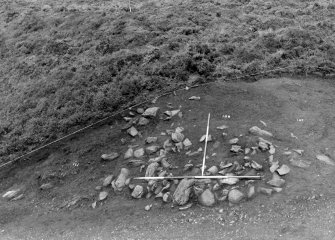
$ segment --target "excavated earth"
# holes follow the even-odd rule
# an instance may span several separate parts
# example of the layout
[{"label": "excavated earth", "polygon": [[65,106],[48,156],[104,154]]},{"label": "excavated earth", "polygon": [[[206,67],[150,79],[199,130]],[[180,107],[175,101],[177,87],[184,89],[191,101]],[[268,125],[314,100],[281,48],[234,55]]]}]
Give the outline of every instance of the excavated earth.
[{"label": "excavated earth", "polygon": [[[268,239],[335,239],[335,206],[334,199],[335,168],[333,159],[335,159],[335,110],[334,83],[332,79],[296,78],[274,78],[250,83],[242,82],[231,82],[216,83],[185,90],[160,98],[156,102],[142,107],[146,108],[155,106],[160,108],[156,118],[151,119],[147,126],[135,126],[142,136],[131,137],[123,128],[127,123],[122,117],[130,117],[128,112],[107,124],[82,134],[37,156],[33,157],[1,171],[0,191],[2,195],[11,189],[21,188],[24,196],[15,202],[0,198],[0,239]],[[129,167],[123,157],[129,146],[146,147],[144,140],[149,136],[158,137],[157,143],[161,148],[165,140],[171,137],[166,133],[183,126],[183,134],[193,143],[189,151],[195,151],[205,144],[198,141],[206,132],[207,114],[211,112],[210,131],[214,141],[208,143],[206,167],[219,166],[222,161],[228,163],[237,161],[243,164],[245,153],[234,154],[230,152],[229,140],[237,136],[242,147],[255,146],[254,137],[247,131],[254,125],[272,133],[274,137],[263,137],[273,143],[276,149],[273,158],[283,164],[289,166],[290,172],[282,177],[286,181],[280,193],[274,192],[269,196],[258,191],[261,187],[272,188],[266,182],[271,179],[268,160],[269,153],[258,151],[250,158],[263,165],[263,170],[257,171],[258,175],[265,176],[263,180],[250,183],[256,187],[256,194],[250,199],[244,199],[238,204],[230,204],[227,200],[217,203],[212,207],[203,207],[191,196],[192,207],[182,211],[175,204],[163,202],[161,198],[149,198],[133,199],[128,187],[116,193],[110,185],[99,190],[95,190],[110,173],[117,177],[121,168],[126,167],[130,169],[130,177],[143,176],[145,171],[140,172],[140,167]],[[182,172],[183,166],[191,161],[195,165],[202,164],[202,153],[192,156],[186,156],[187,149],[179,152],[168,152],[167,157],[168,163],[179,168],[168,169],[167,173],[191,175],[196,171]],[[164,111],[180,109],[183,116],[175,116],[165,121],[160,118]],[[114,160],[102,161],[101,154],[116,152],[121,155]],[[235,186],[224,186],[228,189],[236,187],[245,192],[247,185],[244,180]],[[101,190],[108,192],[107,198],[102,201],[97,201]],[[320,161],[315,157],[320,154],[328,156],[328,161]],[[132,180],[130,184],[144,184],[145,182]],[[224,131],[216,128],[223,125],[229,126]],[[50,186],[42,190],[40,186],[50,182]],[[147,162],[151,157],[146,155],[141,159]],[[200,97],[200,100],[188,100],[193,96]],[[144,210],[147,205],[153,205],[149,211]],[[303,150],[302,155],[293,150]],[[97,202],[96,207],[92,209],[92,203]]]}]

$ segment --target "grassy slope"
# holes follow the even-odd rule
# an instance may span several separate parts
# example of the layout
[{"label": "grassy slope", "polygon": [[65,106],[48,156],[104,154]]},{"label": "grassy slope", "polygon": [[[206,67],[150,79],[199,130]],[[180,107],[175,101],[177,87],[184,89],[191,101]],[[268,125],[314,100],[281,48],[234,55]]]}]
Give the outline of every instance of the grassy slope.
[{"label": "grassy slope", "polygon": [[335,5],[328,1],[294,0],[272,1],[224,0],[211,1],[207,0],[179,1],[132,1],[132,12],[128,11],[125,1],[75,1],[71,0],[55,1],[17,1],[1,3],[0,28],[0,156],[11,158],[40,144],[51,140],[69,131],[72,127],[87,123],[111,113],[127,102],[140,99],[149,93],[158,89],[163,89],[180,82],[205,81],[238,74],[251,73],[280,66],[297,66],[296,73],[317,71],[317,67],[323,66],[335,72]]}]

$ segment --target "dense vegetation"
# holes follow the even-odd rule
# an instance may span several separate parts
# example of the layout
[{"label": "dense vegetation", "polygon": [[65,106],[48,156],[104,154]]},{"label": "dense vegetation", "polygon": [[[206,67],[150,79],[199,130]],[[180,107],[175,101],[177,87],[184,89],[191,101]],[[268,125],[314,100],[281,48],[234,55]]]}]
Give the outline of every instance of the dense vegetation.
[{"label": "dense vegetation", "polygon": [[140,0],[132,1],[132,12],[124,1],[77,1],[71,0],[55,1],[47,0],[35,2],[20,0],[1,3],[0,24],[0,154],[3,160],[14,157],[41,144],[52,140],[70,131],[73,127],[90,122],[110,114],[124,104],[141,98],[151,92],[181,83],[199,81],[207,81],[279,67],[296,66],[294,74],[317,72],[321,66],[330,72],[335,73],[335,4],[330,1],[295,0],[267,1],[251,0],[224,0],[146,1]]}]

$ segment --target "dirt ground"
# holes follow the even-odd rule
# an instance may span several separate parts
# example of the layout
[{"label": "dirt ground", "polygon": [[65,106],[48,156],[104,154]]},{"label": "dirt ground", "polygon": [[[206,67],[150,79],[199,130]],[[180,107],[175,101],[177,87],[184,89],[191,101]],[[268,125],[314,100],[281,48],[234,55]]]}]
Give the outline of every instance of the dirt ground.
[{"label": "dirt ground", "polygon": [[[117,174],[124,161],[122,157],[112,162],[100,162],[100,155],[109,151],[125,152],[132,139],[119,129],[124,123],[121,118],[77,137],[52,150],[49,155],[38,161],[34,158],[1,172],[0,193],[4,192],[15,184],[25,186],[25,197],[17,201],[8,201],[0,200],[0,239],[172,239],[311,239],[335,239],[335,206],[334,197],[335,167],[319,161],[314,157],[319,153],[324,153],[335,159],[334,133],[335,111],[334,81],[310,78],[304,79],[277,78],[265,79],[256,82],[218,83],[183,91],[176,92],[176,96],[167,96],[159,99],[154,106],[160,106],[164,111],[168,102],[177,109],[180,105],[184,117],[166,121],[157,121],[139,129],[144,136],[159,136],[159,142],[164,142],[164,136],[160,136],[160,132],[180,126],[185,127],[185,135],[194,143],[193,150],[203,145],[197,141],[205,133],[207,114],[211,113],[210,133],[222,144],[217,149],[213,147],[213,143],[209,143],[208,154],[218,153],[206,161],[207,165],[217,164],[223,159],[230,159],[220,150],[228,148],[216,126],[224,124],[229,126],[227,139],[246,133],[251,126],[257,125],[275,134],[272,141],[277,147],[275,158],[291,167],[291,172],[285,177],[286,183],[283,192],[267,196],[258,193],[255,198],[231,207],[227,201],[209,209],[196,204],[190,209],[182,212],[168,204],[164,204],[159,200],[150,199],[132,200],[127,191],[117,194],[107,187],[109,194],[108,199],[93,210],[90,205],[98,197],[94,187],[101,184],[101,180],[110,173]],[[302,159],[312,162],[308,168],[301,168],[290,165],[289,158],[282,153],[287,149],[304,149]],[[183,166],[191,158],[181,154],[172,154],[168,159],[176,165]],[[49,190],[39,190],[38,186],[47,181],[52,182],[55,186]],[[189,96],[201,96],[201,101],[188,101]],[[143,209],[147,204],[154,204],[150,212]],[[131,169],[132,176],[141,175],[137,169]],[[201,156],[192,157],[195,163],[201,163]],[[120,138],[126,138],[127,144],[121,144]],[[136,139],[132,144],[139,143],[141,139]],[[260,120],[267,124],[266,128],[261,124]],[[72,206],[70,201],[78,199]],[[223,119],[222,115],[231,115]]]}]

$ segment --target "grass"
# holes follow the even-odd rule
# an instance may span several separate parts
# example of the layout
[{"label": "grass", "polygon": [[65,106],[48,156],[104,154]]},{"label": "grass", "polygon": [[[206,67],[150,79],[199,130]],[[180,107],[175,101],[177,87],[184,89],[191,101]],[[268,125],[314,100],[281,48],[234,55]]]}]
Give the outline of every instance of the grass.
[{"label": "grass", "polygon": [[72,0],[54,1],[47,0],[34,2],[19,0],[0,4],[0,86],[1,90],[0,103],[0,156],[4,161],[15,157],[44,143],[49,142],[83,125],[108,115],[131,101],[136,101],[155,91],[185,82],[208,81],[280,67],[293,66],[295,74],[319,72],[321,67],[328,69],[325,73],[335,73],[335,4],[330,1],[294,0],[273,1],[225,0],[149,1],[131,1],[132,12],[129,12],[128,1],[77,1]]}]

